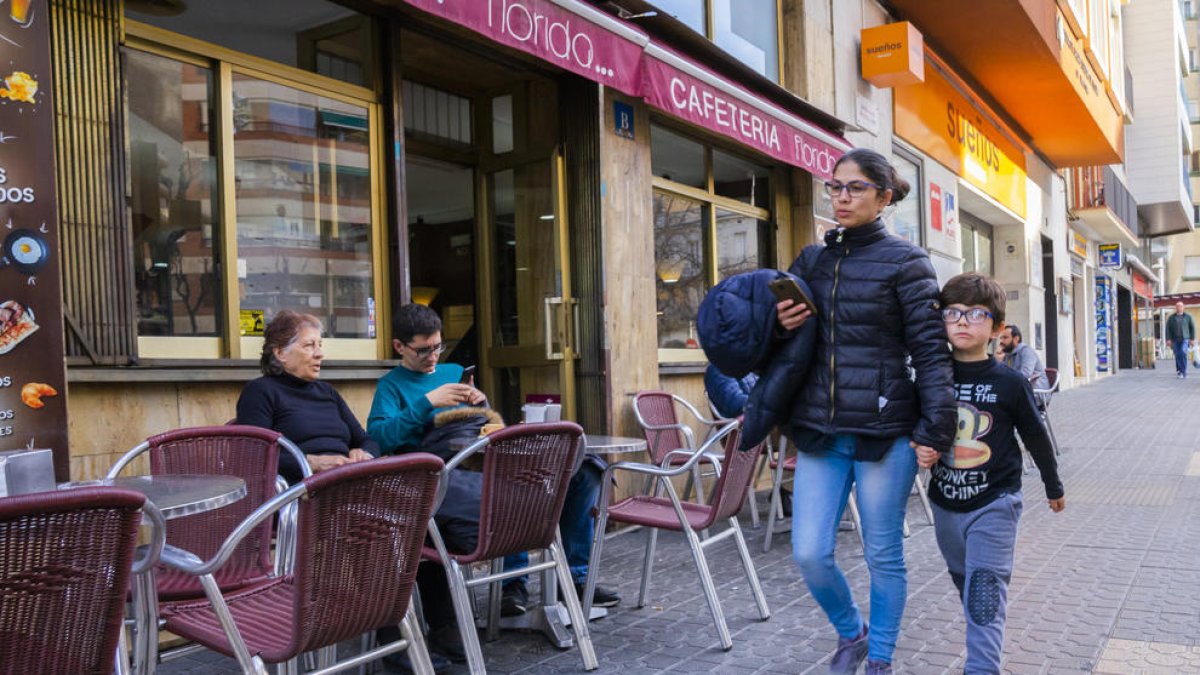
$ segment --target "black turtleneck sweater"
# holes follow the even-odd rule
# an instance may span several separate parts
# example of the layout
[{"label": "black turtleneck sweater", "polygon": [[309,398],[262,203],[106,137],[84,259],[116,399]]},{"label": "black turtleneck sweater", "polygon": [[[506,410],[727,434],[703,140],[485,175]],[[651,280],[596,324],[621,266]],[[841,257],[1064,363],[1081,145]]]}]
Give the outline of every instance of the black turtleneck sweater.
[{"label": "black turtleneck sweater", "polygon": [[[359,448],[376,457],[380,454],[378,446],[368,435],[342,398],[330,384],[320,381],[306,381],[286,373],[276,376],[263,376],[247,383],[237,403],[237,423],[262,427],[280,432],[299,447],[306,454],[333,454],[348,456],[350,449]],[[291,454],[281,449],[279,456],[279,473],[292,484],[301,479],[300,468]]]}]

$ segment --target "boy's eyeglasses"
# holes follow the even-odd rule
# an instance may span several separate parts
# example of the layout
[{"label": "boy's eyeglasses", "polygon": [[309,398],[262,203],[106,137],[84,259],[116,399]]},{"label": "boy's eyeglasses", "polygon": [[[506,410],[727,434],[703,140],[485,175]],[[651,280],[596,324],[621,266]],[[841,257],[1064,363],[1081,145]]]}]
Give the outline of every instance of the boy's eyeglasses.
[{"label": "boy's eyeglasses", "polygon": [[945,323],[956,323],[965,316],[968,324],[981,324],[986,320],[995,317],[992,313],[985,309],[981,308],[974,308],[963,310],[956,308],[944,308],[942,311],[942,317]]},{"label": "boy's eyeglasses", "polygon": [[405,344],[405,346],[412,350],[419,359],[424,359],[434,355],[440,355],[445,351],[446,346],[443,342],[437,345],[418,348],[412,347],[411,345]]},{"label": "boy's eyeglasses", "polygon": [[856,198],[862,196],[868,188],[874,188],[878,190],[883,190],[883,186],[868,182],[855,180],[847,183],[843,183],[836,181],[828,181],[824,183],[824,191],[830,198],[837,198],[844,190],[848,192],[850,196]]}]

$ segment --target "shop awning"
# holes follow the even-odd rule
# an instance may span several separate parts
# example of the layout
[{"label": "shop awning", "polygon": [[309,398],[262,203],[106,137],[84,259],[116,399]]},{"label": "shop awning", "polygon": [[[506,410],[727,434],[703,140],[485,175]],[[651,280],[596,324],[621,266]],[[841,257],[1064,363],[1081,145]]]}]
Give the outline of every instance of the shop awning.
[{"label": "shop awning", "polygon": [[494,42],[534,56],[567,71],[645,101],[648,105],[819,177],[830,177],[834,162],[852,146],[844,139],[655,41],[643,31],[579,0],[402,0],[406,4],[470,30]]},{"label": "shop awning", "polygon": [[1160,309],[1173,308],[1177,302],[1182,302],[1187,306],[1200,306],[1200,292],[1190,292],[1186,293],[1178,293],[1159,296],[1153,299],[1153,307]]}]

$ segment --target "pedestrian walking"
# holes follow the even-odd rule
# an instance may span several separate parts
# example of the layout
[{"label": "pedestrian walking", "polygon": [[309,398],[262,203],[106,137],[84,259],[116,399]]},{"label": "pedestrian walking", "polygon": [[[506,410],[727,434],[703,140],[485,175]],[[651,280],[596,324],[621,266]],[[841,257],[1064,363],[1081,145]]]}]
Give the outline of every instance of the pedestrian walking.
[{"label": "pedestrian walking", "polygon": [[929,495],[932,502],[937,543],[961,597],[967,625],[965,675],[1001,673],[1008,584],[1012,575],[1017,526],[1022,510],[1021,478],[1023,464],[1017,432],[1039,469],[1050,509],[1057,514],[1065,508],[1064,488],[1058,476],[1054,450],[1040,416],[1029,380],[1017,371],[1000,364],[987,356],[987,343],[1002,331],[1006,303],[1003,288],[990,278],[975,272],[952,277],[941,293],[942,312],[952,346],[958,423],[955,443],[950,453],[940,453],[928,448],[917,448],[920,467],[932,469]]},{"label": "pedestrian walking", "polygon": [[1191,316],[1184,311],[1184,303],[1180,301],[1175,304],[1175,314],[1168,318],[1166,325],[1165,335],[1168,347],[1173,349],[1177,373],[1177,377],[1181,379],[1186,378],[1188,361],[1191,345],[1196,335],[1195,325]]},{"label": "pedestrian walking", "polygon": [[[951,361],[938,301],[938,284],[927,253],[918,246],[890,234],[880,217],[885,207],[903,199],[910,187],[880,153],[858,148],[840,158],[826,187],[839,227],[825,235],[825,244],[806,247],[789,270],[811,286],[814,308],[785,299],[776,306],[778,323],[786,332],[795,330],[815,314],[819,327],[810,373],[792,405],[791,426],[798,453],[793,500],[792,552],[809,589],[839,634],[838,646],[829,666],[832,673],[854,673],[865,658],[869,675],[889,674],[907,594],[902,532],[905,509],[918,467],[914,447],[943,452],[950,450],[955,422]],[[865,623],[834,555],[838,525],[854,485],[863,526],[864,551],[871,578],[870,623]]]}]

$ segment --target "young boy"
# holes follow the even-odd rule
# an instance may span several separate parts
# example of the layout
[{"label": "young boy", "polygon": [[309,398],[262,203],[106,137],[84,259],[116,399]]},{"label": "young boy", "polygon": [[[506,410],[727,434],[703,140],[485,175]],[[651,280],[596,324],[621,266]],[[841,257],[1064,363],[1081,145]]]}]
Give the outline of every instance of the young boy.
[{"label": "young boy", "polygon": [[944,456],[932,450],[918,451],[919,466],[932,469],[929,495],[933,503],[937,541],[952,578],[960,592],[967,622],[965,674],[1000,673],[1006,613],[1007,585],[1011,577],[1018,520],[1022,510],[1021,480],[1022,456],[1013,431],[1017,431],[1039,468],[1051,511],[1058,513],[1065,507],[1064,490],[1058,476],[1053,449],[1038,412],[1030,384],[1019,373],[988,357],[986,346],[1004,327],[1005,293],[996,281],[976,273],[964,273],[949,280],[941,293],[942,312],[954,357],[954,383],[958,408],[958,432],[952,451]]}]

